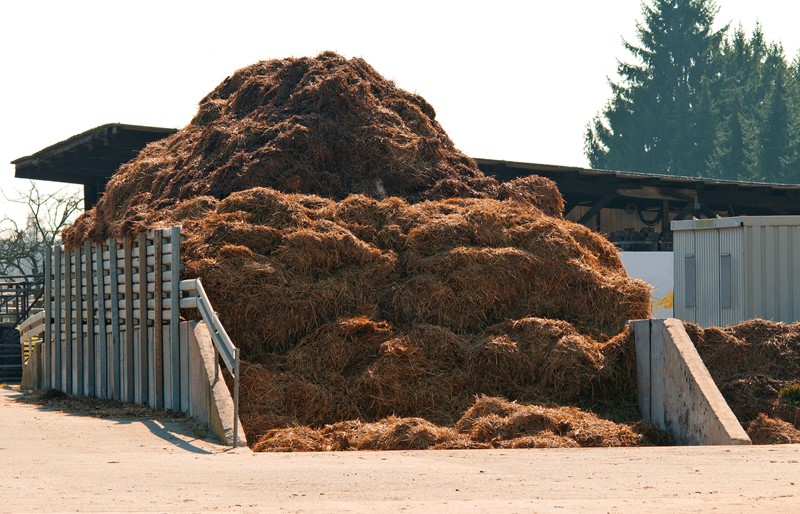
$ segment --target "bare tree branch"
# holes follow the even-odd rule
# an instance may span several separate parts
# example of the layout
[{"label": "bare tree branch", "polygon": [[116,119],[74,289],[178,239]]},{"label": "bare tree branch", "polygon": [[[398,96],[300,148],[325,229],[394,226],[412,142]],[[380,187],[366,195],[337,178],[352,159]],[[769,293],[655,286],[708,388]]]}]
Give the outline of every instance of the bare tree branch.
[{"label": "bare tree branch", "polygon": [[43,274],[43,256],[46,248],[60,243],[60,233],[82,210],[83,201],[80,194],[72,193],[66,187],[51,193],[42,193],[32,180],[28,192],[14,197],[3,195],[7,202],[25,205],[28,213],[25,225],[21,227],[19,223],[8,214],[0,218],[0,274]]}]

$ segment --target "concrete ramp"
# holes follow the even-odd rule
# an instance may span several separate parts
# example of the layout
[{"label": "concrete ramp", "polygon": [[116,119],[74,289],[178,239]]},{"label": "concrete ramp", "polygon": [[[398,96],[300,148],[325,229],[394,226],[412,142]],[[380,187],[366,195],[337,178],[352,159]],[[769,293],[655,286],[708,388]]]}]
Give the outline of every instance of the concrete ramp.
[{"label": "concrete ramp", "polygon": [[638,401],[644,419],[671,434],[678,445],[750,445],[751,441],[718,389],[685,330],[681,321],[676,319],[633,320],[631,324],[635,337]]}]

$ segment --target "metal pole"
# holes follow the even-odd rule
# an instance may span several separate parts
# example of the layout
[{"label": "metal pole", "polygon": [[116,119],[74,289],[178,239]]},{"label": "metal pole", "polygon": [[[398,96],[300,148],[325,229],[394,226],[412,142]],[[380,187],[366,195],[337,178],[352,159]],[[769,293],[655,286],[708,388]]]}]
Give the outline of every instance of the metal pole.
[{"label": "metal pole", "polygon": [[[215,372],[214,383],[218,382],[219,378],[219,371],[220,367],[219,360],[219,355],[217,347],[218,342],[214,341],[214,360]],[[215,329],[212,325],[211,330]],[[213,337],[213,332],[212,335]]]},{"label": "metal pole", "polygon": [[234,355],[235,364],[234,375],[234,417],[233,428],[234,432],[233,437],[233,444],[234,448],[238,447],[238,425],[239,393],[240,371],[240,365],[239,348],[234,348]]}]

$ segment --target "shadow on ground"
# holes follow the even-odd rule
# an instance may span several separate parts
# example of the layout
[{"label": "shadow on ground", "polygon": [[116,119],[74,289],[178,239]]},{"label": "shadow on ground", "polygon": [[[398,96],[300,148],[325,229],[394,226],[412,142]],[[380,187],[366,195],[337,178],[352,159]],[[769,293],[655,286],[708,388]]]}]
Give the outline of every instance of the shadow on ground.
[{"label": "shadow on ground", "polygon": [[70,395],[54,389],[36,391],[21,389],[17,386],[3,384],[2,388],[14,392],[10,397],[14,401],[31,405],[45,411],[59,411],[72,416],[86,416],[105,419],[121,424],[141,423],[153,434],[176,447],[189,452],[201,454],[213,453],[194,444],[199,441],[220,444],[206,429],[195,423],[184,414],[166,410],[154,410],[144,405],[128,403],[105,399]]}]

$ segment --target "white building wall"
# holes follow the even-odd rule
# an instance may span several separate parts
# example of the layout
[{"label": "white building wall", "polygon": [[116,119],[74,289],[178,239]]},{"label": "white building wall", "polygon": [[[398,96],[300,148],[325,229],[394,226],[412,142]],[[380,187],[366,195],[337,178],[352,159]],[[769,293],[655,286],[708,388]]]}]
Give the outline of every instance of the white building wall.
[{"label": "white building wall", "polygon": [[673,252],[641,252],[623,251],[619,254],[623,265],[628,275],[642,280],[652,285],[651,298],[651,309],[653,318],[673,318],[673,284],[674,280],[673,257]]}]

